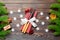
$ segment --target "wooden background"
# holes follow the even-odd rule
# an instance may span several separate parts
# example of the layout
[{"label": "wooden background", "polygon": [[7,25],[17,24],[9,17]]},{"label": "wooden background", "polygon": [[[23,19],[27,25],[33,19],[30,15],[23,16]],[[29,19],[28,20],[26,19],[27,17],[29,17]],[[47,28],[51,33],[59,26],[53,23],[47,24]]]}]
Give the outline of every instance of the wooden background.
[{"label": "wooden background", "polygon": [[[50,6],[52,3],[56,3],[56,0],[0,0],[0,2],[4,2],[9,12],[11,10],[16,12],[18,9],[22,9],[22,10],[26,8],[29,8],[30,7],[39,10],[39,11],[43,11],[44,13],[49,14],[47,12],[49,12],[50,9]],[[20,40],[21,37],[21,40],[23,40],[23,39],[25,40],[24,38],[22,38],[23,37],[25,36],[27,38],[25,35],[23,35],[21,36],[21,35],[14,35],[12,34],[6,40],[14,40],[14,38],[13,37],[16,36],[16,38],[15,39],[17,39],[18,40],[19,39]],[[46,35],[48,34],[48,39],[47,39],[48,40],[48,39],[50,40],[49,38],[53,38],[51,40],[60,40],[59,38],[60,38],[60,37],[55,37],[52,35],[50,36],[50,34],[48,33]],[[15,15],[16,16],[16,13],[14,15],[11,15],[13,17]],[[15,24],[13,23],[12,26],[14,26],[13,24]],[[38,38],[34,40],[37,40]],[[18,36],[20,36],[20,38]],[[17,16],[18,19],[18,16]],[[17,21],[16,22],[18,23]],[[17,28],[16,29],[18,30]],[[33,36],[30,36],[33,37]],[[31,40],[31,38],[30,39]],[[19,15],[19,14],[18,14]],[[20,20],[19,20],[20,21]],[[15,28],[15,27],[14,28]],[[14,32],[15,33],[15,32]],[[43,36],[44,37],[44,36]],[[40,38],[40,37],[39,37]],[[47,37],[46,37],[47,38]]]},{"label": "wooden background", "polygon": [[23,9],[28,7],[29,8],[30,7],[35,8],[39,10],[44,12],[48,12],[49,10],[50,3],[51,4],[57,2],[54,0],[0,0],[0,1],[5,3],[7,8],[8,8],[9,12],[10,10],[17,11],[19,9]]}]

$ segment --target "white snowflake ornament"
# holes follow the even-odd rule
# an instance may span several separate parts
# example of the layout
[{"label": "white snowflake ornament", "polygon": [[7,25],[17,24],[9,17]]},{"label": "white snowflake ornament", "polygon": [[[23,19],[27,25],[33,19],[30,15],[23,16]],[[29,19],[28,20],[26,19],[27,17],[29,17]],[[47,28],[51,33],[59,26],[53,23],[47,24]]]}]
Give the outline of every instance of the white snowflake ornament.
[{"label": "white snowflake ornament", "polygon": [[14,32],[15,30],[16,29],[12,28],[11,31]]},{"label": "white snowflake ornament", "polygon": [[36,18],[36,22],[39,22],[38,18],[37,20]]},{"label": "white snowflake ornament", "polygon": [[41,17],[43,14],[43,12],[40,12]]},{"label": "white snowflake ornament", "polygon": [[46,19],[48,20],[49,18],[47,15]]},{"label": "white snowflake ornament", "polygon": [[44,23],[46,22],[41,22],[42,25],[46,24]]},{"label": "white snowflake ornament", "polygon": [[21,9],[18,9],[18,12],[21,12]]},{"label": "white snowflake ornament", "polygon": [[39,28],[39,27],[37,27],[36,29],[38,32]]},{"label": "white snowflake ornament", "polygon": [[15,25],[18,27],[21,25],[17,24]]},{"label": "white snowflake ornament", "polygon": [[45,28],[45,32],[48,32],[50,30],[46,29]]},{"label": "white snowflake ornament", "polygon": [[13,11],[10,11],[10,14],[13,14]]},{"label": "white snowflake ornament", "polygon": [[20,14],[20,18],[24,17],[22,16],[24,15]]},{"label": "white snowflake ornament", "polygon": [[14,16],[13,20],[17,20],[16,16],[15,18]]}]

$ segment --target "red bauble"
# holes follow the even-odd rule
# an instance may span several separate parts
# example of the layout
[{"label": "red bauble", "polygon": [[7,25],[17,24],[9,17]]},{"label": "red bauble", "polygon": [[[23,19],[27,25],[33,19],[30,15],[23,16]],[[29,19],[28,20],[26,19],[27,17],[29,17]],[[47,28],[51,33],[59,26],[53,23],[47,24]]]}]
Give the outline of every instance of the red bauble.
[{"label": "red bauble", "polygon": [[25,9],[25,14],[31,11],[32,9],[33,8],[29,8]]}]

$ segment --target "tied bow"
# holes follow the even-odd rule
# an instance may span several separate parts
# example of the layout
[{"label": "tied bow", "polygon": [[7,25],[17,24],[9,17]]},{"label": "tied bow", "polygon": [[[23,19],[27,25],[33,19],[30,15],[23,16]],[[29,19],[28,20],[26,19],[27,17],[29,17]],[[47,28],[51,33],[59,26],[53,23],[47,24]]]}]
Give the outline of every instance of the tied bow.
[{"label": "tied bow", "polygon": [[29,20],[27,18],[21,19],[21,25],[23,25],[27,23],[28,22],[29,22],[33,25],[32,26],[36,27],[38,25],[33,21],[36,21],[36,18],[34,17]]}]

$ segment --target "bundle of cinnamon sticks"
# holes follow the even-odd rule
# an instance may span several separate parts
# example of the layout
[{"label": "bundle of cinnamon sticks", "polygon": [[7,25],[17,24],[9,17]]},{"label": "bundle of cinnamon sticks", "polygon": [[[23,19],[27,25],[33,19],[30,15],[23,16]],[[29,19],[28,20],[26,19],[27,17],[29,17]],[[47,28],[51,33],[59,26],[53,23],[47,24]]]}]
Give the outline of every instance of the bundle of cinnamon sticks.
[{"label": "bundle of cinnamon sticks", "polygon": [[[24,33],[32,34],[34,32],[32,28],[33,28],[31,23],[28,21],[28,22],[21,26],[20,30]],[[33,17],[37,17],[37,13],[38,13],[35,9],[29,8],[28,7],[25,11],[25,18],[29,20]]]}]

